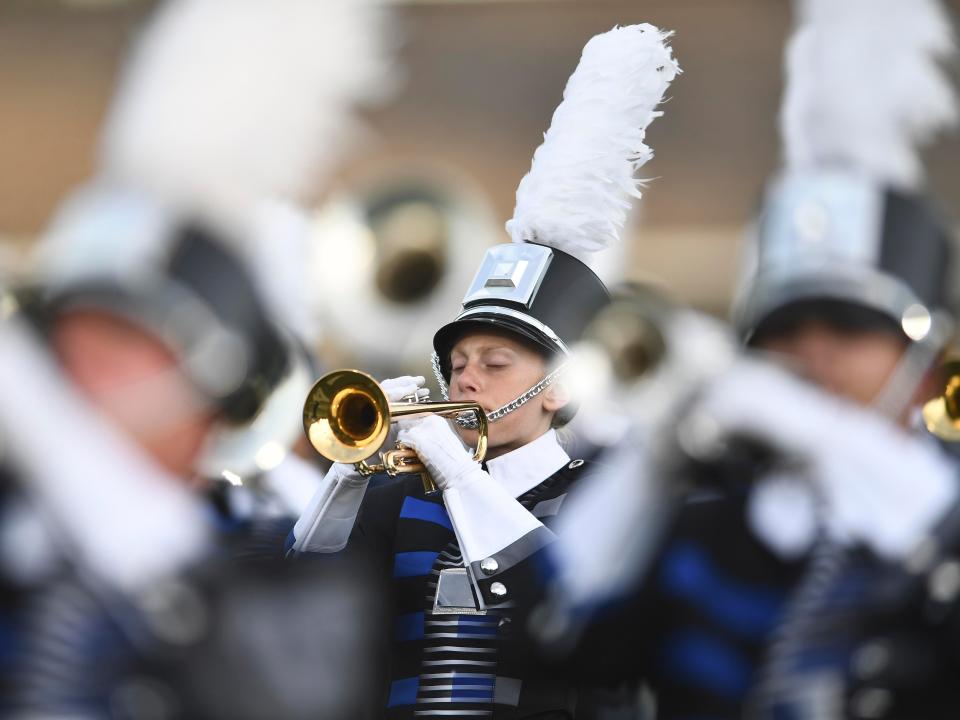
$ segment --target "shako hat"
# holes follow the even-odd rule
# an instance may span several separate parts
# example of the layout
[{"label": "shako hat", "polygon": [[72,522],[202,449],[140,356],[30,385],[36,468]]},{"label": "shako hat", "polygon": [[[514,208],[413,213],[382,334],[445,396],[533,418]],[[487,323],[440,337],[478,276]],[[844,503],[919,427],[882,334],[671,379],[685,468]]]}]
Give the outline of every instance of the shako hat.
[{"label": "shako hat", "polygon": [[862,319],[901,329],[912,340],[922,340],[930,330],[932,313],[947,309],[952,248],[947,224],[923,190],[923,168],[919,148],[943,129],[957,123],[957,106],[949,77],[940,63],[955,50],[946,11],[936,0],[798,0],[797,25],[786,54],[786,88],[780,120],[786,168],[769,185],[748,252],[745,275],[735,301],[733,317],[739,331],[747,340],[790,309],[820,305],[859,312]]},{"label": "shako hat", "polygon": [[549,356],[565,356],[595,313],[610,300],[605,286],[588,264],[590,256],[618,242],[633,198],[641,197],[636,171],[652,157],[652,150],[644,143],[647,126],[663,113],[657,109],[669,84],[680,71],[667,42],[671,34],[648,24],[615,28],[592,38],[586,45],[542,143],[534,155],[531,169],[518,186],[515,214],[505,227],[514,241],[489,248],[463,300],[460,313],[434,335],[434,364],[442,387],[450,378],[450,351],[459,337],[471,328],[486,327],[509,331],[533,343]]}]

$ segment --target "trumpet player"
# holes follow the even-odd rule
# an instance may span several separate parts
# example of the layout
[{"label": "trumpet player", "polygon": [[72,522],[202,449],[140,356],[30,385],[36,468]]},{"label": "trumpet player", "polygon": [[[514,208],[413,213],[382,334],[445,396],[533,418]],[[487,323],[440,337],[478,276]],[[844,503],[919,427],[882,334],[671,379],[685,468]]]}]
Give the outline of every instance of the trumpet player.
[{"label": "trumpet player", "polygon": [[[742,339],[765,359],[742,359],[703,389],[690,414],[670,431],[696,462],[708,486],[688,495],[655,549],[643,548],[654,559],[630,591],[594,599],[594,624],[576,641],[578,670],[645,678],[654,687],[659,717],[923,718],[956,716],[960,700],[956,692],[958,584],[953,582],[958,546],[958,467],[918,424],[919,409],[932,390],[934,365],[950,334],[949,289],[953,251],[947,225],[924,195],[918,145],[958,119],[954,92],[939,62],[953,50],[944,9],[935,1],[912,4],[809,0],[797,3],[798,22],[788,55],[788,83],[782,119],[787,166],[768,189],[733,316]],[[635,516],[612,520],[606,526],[627,529],[606,545],[624,547],[638,525]],[[891,88],[888,67],[911,69]],[[673,483],[691,474],[689,466],[666,480]],[[898,28],[896,40],[883,28]]]},{"label": "trumpet player", "polygon": [[[512,623],[511,604],[534,579],[533,557],[554,538],[550,526],[562,510],[567,491],[585,474],[586,462],[568,455],[556,433],[575,413],[562,375],[567,354],[593,313],[608,302],[608,290],[583,259],[617,239],[629,195],[638,195],[635,171],[652,154],[642,140],[665,90],[679,70],[665,41],[669,35],[647,24],[615,29],[590,40],[527,176],[519,187],[514,218],[506,225],[515,242],[490,247],[465,297],[459,314],[433,336],[433,368],[443,394],[452,401],[475,401],[483,407],[489,423],[488,451],[484,463],[474,461],[469,447],[478,443],[475,429],[434,416],[400,422],[398,440],[416,452],[441,494],[427,496],[417,476],[366,491],[367,480],[349,466],[335,465],[291,537],[293,552],[331,552],[364,548],[395,581],[396,622],[383,696],[386,717],[571,717],[588,714],[593,700],[582,689],[556,681],[528,662]],[[384,381],[383,388],[391,400],[420,393],[423,377]]]}]

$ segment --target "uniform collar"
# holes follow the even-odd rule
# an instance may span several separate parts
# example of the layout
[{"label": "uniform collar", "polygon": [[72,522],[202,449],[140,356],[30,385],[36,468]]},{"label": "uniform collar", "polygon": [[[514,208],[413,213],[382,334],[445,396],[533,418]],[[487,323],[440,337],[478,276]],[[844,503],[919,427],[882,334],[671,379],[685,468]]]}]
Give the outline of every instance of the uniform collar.
[{"label": "uniform collar", "polygon": [[512,493],[513,497],[517,497],[540,484],[570,462],[569,456],[560,445],[555,430],[552,429],[535,440],[521,447],[486,462],[487,469],[491,477]]}]

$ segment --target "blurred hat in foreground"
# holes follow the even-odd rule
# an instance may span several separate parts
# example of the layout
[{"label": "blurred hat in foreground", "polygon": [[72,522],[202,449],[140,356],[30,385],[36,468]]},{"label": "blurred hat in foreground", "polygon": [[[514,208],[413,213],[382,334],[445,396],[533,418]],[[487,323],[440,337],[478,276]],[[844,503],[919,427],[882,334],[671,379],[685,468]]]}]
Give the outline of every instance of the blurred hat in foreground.
[{"label": "blurred hat in foreground", "polygon": [[954,56],[954,40],[947,13],[937,0],[797,0],[797,23],[786,54],[786,88],[780,120],[786,167],[769,185],[747,261],[747,272],[735,302],[734,321],[747,340],[778,312],[808,301],[836,301],[865,311],[858,316],[902,330],[910,340],[922,340],[931,329],[931,313],[948,307],[948,280],[952,255],[948,224],[925,194],[921,147],[931,142],[939,132],[956,125],[958,116],[955,94],[942,62]]},{"label": "blurred hat in foreground", "polygon": [[310,272],[310,225],[297,203],[317,189],[335,167],[355,122],[355,106],[383,99],[392,87],[384,7],[368,0],[286,0],[280,4],[256,0],[175,0],[161,5],[142,34],[123,75],[102,135],[96,176],[62,205],[41,241],[37,259],[40,304],[47,315],[77,308],[93,308],[123,317],[161,339],[176,355],[181,370],[224,421],[224,440],[213,443],[203,472],[219,474],[214,465],[243,476],[276,462],[282,453],[263,451],[288,446],[299,434],[298,412],[262,411],[276,389],[286,387],[283,397],[301,396],[310,383],[302,352],[315,338],[317,317]]}]

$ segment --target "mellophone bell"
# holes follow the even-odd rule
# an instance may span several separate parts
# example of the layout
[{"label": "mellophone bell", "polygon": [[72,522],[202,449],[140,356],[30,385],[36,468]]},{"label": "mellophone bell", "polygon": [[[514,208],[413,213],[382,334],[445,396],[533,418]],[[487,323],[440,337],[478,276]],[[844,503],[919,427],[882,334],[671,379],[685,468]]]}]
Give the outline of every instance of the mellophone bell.
[{"label": "mellophone bell", "polygon": [[[487,417],[481,406],[474,402],[438,402],[418,401],[413,397],[408,401],[391,404],[380,385],[368,374],[352,369],[339,369],[325,374],[314,384],[304,403],[303,424],[309,442],[318,453],[335,462],[354,464],[362,476],[382,472],[392,476],[404,473],[418,473],[422,476],[425,493],[435,493],[438,489],[414,451],[397,442],[393,448],[380,451],[389,434],[390,425],[401,418],[432,414],[458,419],[473,414],[478,436],[474,460],[481,463],[487,452]],[[372,465],[366,461],[378,454],[380,462]]]}]

